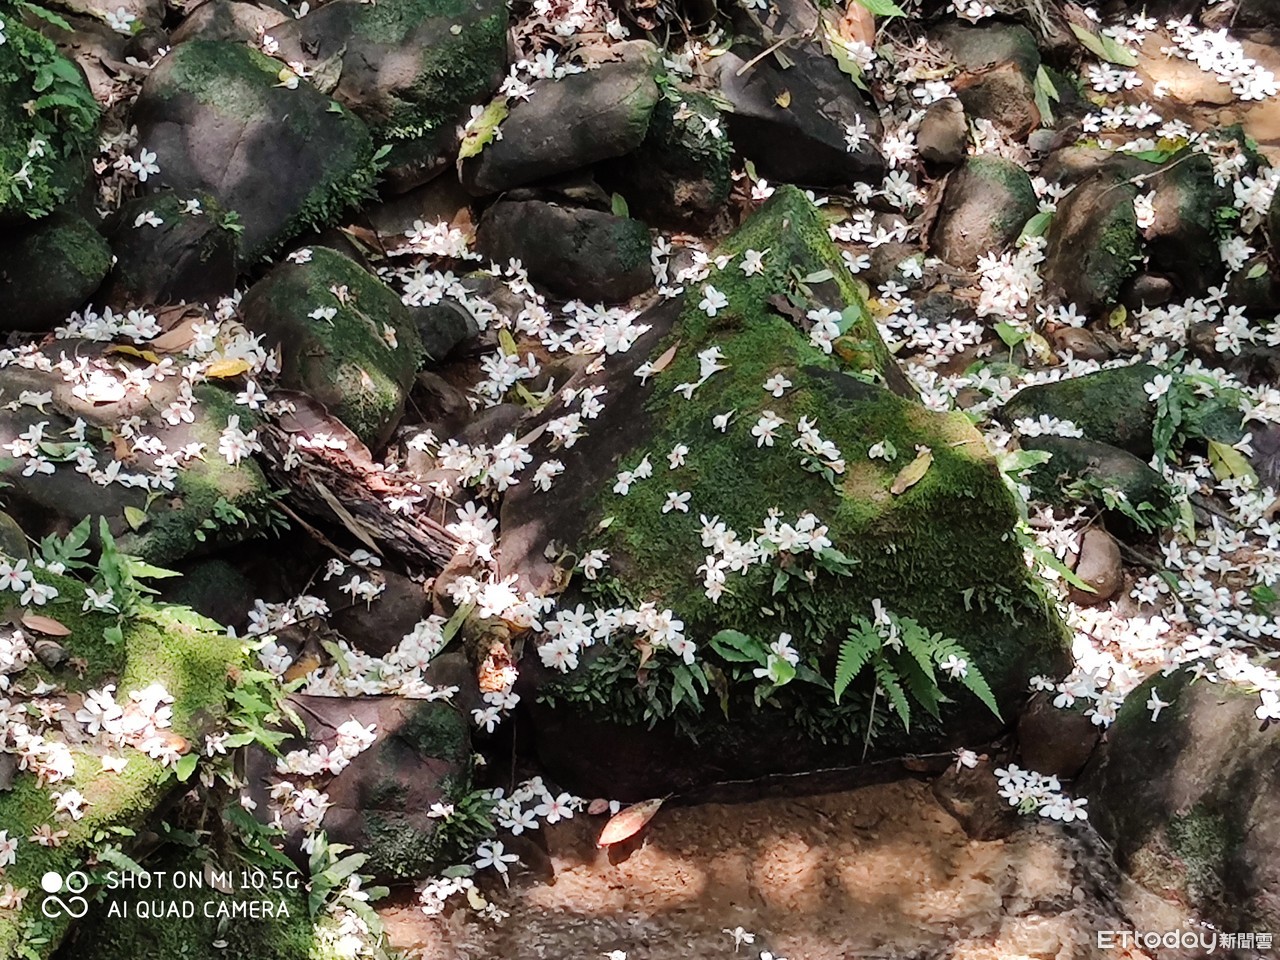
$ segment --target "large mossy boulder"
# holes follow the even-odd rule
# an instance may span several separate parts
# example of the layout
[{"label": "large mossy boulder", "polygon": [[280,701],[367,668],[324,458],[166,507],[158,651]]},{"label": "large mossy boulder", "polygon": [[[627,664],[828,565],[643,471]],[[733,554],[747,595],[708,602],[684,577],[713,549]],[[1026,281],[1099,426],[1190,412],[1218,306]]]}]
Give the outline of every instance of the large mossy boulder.
[{"label": "large mossy boulder", "polygon": [[1141,244],[1134,205],[1138,189],[1120,174],[1104,168],[1077,185],[1059,204],[1046,234],[1047,244],[1042,272],[1047,293],[1074,304],[1085,314],[1093,315],[1117,301],[1122,285],[1135,273],[1140,256]]},{"label": "large mossy boulder", "polygon": [[59,53],[52,42],[23,24],[13,7],[0,7],[0,32],[6,39],[0,46],[0,225],[17,219],[44,215],[71,199],[80,188],[86,160],[96,152],[98,107],[78,67]]},{"label": "large mossy boulder", "polygon": [[1233,198],[1229,187],[1217,185],[1212,162],[1208,156],[1187,153],[1173,156],[1153,179],[1152,205],[1156,221],[1143,232],[1146,261],[1145,270],[1170,278],[1177,292],[1177,299],[1204,296],[1210,287],[1220,283],[1226,274],[1219,248],[1220,209],[1232,207]]},{"label": "large mossy boulder", "polygon": [[327,248],[315,247],[307,263],[281,262],[245,295],[240,308],[247,328],[264,335],[266,344],[283,349],[280,385],[306,393],[321,403],[371,447],[378,447],[386,440],[399,417],[422,358],[422,348],[409,312],[396,293],[349,258]]},{"label": "large mossy boulder", "polygon": [[[21,841],[16,862],[5,868],[4,882],[30,892],[20,910],[0,910],[0,958],[50,957],[71,923],[65,913],[49,919],[41,915],[41,879],[48,870],[65,874],[84,869],[87,858],[109,837],[126,838],[145,827],[147,818],[178,785],[171,769],[131,746],[118,752],[129,761],[122,772],[114,774],[103,769],[99,744],[67,738],[75,771],[55,786],[40,786],[32,772],[19,773],[11,789],[0,794],[0,828]],[[173,699],[171,731],[189,743],[200,743],[223,713],[231,673],[244,657],[242,642],[216,632],[216,625],[183,608],[144,604],[139,615],[123,620],[122,640],[112,645],[103,636],[120,618],[115,614],[83,612],[87,597],[81,582],[41,571],[36,578],[58,589],[58,596],[39,610],[71,630],[58,641],[73,658],[81,658],[83,673],[69,660],[52,671],[36,660],[20,675],[26,681],[42,679],[59,687],[47,696],[76,698],[81,692],[115,682],[117,702],[153,684],[161,684]],[[79,821],[56,813],[51,791],[78,790],[88,802]],[[44,823],[68,832],[59,845],[48,847],[25,841]]]},{"label": "large mossy boulder", "polygon": [[[1259,693],[1227,683],[1212,683],[1184,669],[1167,676],[1157,673],[1128,695],[1103,746],[1081,779],[1080,791],[1089,797],[1090,820],[1112,845],[1123,868],[1149,890],[1190,909],[1224,931],[1275,930],[1280,924],[1280,726],[1259,720]],[[1154,694],[1166,705],[1154,721],[1148,703]]]},{"label": "large mossy boulder", "polygon": [[466,116],[468,105],[488,99],[501,81],[507,66],[507,10],[501,0],[379,0],[375,5],[354,0],[337,0],[271,30],[283,60],[303,62],[322,76],[330,72],[338,78],[330,94],[362,119],[380,140],[403,141],[445,130],[450,134]]},{"label": "large mossy boulder", "polygon": [[[1030,674],[1062,668],[1065,652],[1064,630],[1032,580],[1012,530],[1018,513],[985,442],[964,416],[929,411],[908,394],[816,210],[797,189],[784,188],[719,249],[734,261],[715,271],[680,304],[664,304],[642,316],[650,331],[602,374],[574,378],[570,386],[607,386],[606,410],[588,426],[592,442],[553,451],[536,444],[534,460],[556,458],[565,466],[549,497],[523,485],[508,491],[502,509],[502,571],[543,592],[564,581],[544,552],[550,540],[577,557],[597,548],[610,554],[607,569],[560,601],[561,608],[655,605],[673,611],[715,686],[707,694],[679,688],[672,653],[640,649],[626,629],[585,650],[581,665],[564,675],[525,660],[539,749],[552,771],[584,789],[609,787],[610,796],[643,797],[704,782],[856,761],[869,716],[876,727],[871,757],[920,750],[997,731],[1001,724],[970,694],[958,690],[938,725],[918,711],[907,734],[875,710],[866,677],[836,705],[822,679],[834,676],[836,651],[856,617],[871,617],[874,603],[962,643],[1006,710],[1023,695]],[[718,603],[704,593],[702,519],[716,517],[742,541],[760,532],[772,510],[787,524],[812,512],[851,565],[846,575],[818,564],[807,581],[808,560],[789,553],[729,575]],[[728,628],[771,642],[789,632],[811,677],[776,689],[763,704],[753,704],[751,689],[724,680],[736,665],[712,650],[711,637]],[[815,347],[788,314],[832,306],[845,309],[846,330],[830,355]],[[802,416],[839,449],[846,468],[829,476],[805,469],[795,427]],[[675,388],[699,380],[699,352],[718,347],[724,366],[686,398]],[[765,409],[785,420],[773,446],[760,446],[752,431]],[[934,459],[915,483],[892,492],[899,474],[927,445]],[[655,476],[634,482],[625,496],[614,490],[618,473],[635,469],[647,456]],[[745,276],[737,259],[746,249],[769,250],[761,274]],[[710,285],[729,300],[712,318],[698,305]],[[893,462],[869,458],[870,447],[884,443],[898,450]],[[779,398],[762,386],[777,373],[791,382]],[[635,369],[664,357],[660,371],[643,384]],[[688,493],[687,512],[665,507],[672,491]],[[688,447],[682,466],[668,470],[668,455],[680,443]],[[803,290],[792,281],[821,271],[831,276]],[[712,420],[733,413],[722,431]],[[588,741],[611,749],[580,749]]]},{"label": "large mossy boulder", "polygon": [[656,78],[661,59],[655,45],[637,39],[592,52],[596,67],[555,81],[539,80],[530,99],[516,102],[499,127],[500,136],[460,162],[459,171],[464,186],[475,195],[491,194],[626,155],[638,147],[644,140],[659,93]]},{"label": "large mossy boulder", "polygon": [[280,78],[282,64],[238,42],[194,40],[177,46],[147,77],[133,113],[141,146],[155,153],[160,172],[147,181],[148,187],[170,187],[184,196],[207,191],[225,208],[238,214],[241,227],[240,252],[248,262],[270,252],[305,228],[324,225],[370,190],[376,175],[373,144],[365,125],[356,116],[304,81],[291,90]]},{"label": "large mossy boulder", "polygon": [[[252,539],[265,533],[272,519],[272,490],[260,468],[248,457],[234,466],[218,453],[219,439],[231,416],[239,416],[242,429],[251,429],[253,415],[222,388],[205,384],[193,389],[192,421],[169,424],[160,414],[179,394],[176,376],[155,385],[145,398],[135,392],[108,404],[77,395],[60,374],[12,366],[0,371],[0,386],[9,396],[49,393],[52,398],[42,407],[24,405],[0,411],[0,429],[11,439],[43,421],[48,444],[63,456],[50,455],[53,473],[27,471],[27,458],[8,459],[0,470],[8,506],[32,537],[66,532],[85,516],[103,516],[124,549],[162,566],[222,544]],[[144,486],[124,482],[130,475],[149,476],[155,468],[155,454],[136,451],[120,436],[117,443],[103,439],[104,434],[114,436],[120,420],[137,415],[167,452],[175,452],[190,443],[203,444],[204,457],[187,461],[178,471],[171,490],[150,491]],[[140,362],[125,355],[104,353],[102,345],[60,340],[60,349],[75,349],[93,365],[120,378]],[[74,443],[63,443],[77,417],[89,425],[87,446],[93,452],[98,476],[75,469]],[[116,482],[106,481],[107,471],[115,471]]]},{"label": "large mossy boulder", "polygon": [[112,265],[111,248],[92,224],[74,213],[59,211],[38,221],[10,225],[0,237],[0,331],[45,332],[62,323],[90,297],[103,281]]}]

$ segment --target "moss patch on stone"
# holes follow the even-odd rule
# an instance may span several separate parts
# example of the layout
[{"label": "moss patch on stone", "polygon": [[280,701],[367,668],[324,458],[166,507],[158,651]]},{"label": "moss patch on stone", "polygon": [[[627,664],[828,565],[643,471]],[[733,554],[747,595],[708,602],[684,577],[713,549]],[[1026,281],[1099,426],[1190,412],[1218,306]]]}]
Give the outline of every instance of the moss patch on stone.
[{"label": "moss patch on stone", "polygon": [[[141,615],[124,624],[124,642],[114,647],[104,639],[103,630],[115,622],[114,616],[82,611],[86,592],[78,580],[41,573],[40,579],[59,588],[59,597],[40,611],[61,621],[72,633],[61,641],[73,656],[84,658],[87,666],[83,680],[67,668],[52,674],[37,664],[26,671],[76,691],[116,682],[118,700],[153,683],[160,683],[174,697],[172,731],[195,742],[222,713],[231,671],[244,659],[240,641],[212,632],[214,625],[183,608],[146,605]],[[11,837],[28,838],[38,826],[47,823],[70,834],[54,849],[23,841],[16,863],[6,869],[4,881],[32,891],[20,911],[0,912],[0,957],[14,957],[17,944],[32,935],[33,926],[52,939],[46,946],[37,948],[38,956],[47,956],[66,932],[68,919],[47,920],[40,915],[40,877],[49,870],[65,873],[83,867],[101,832],[114,827],[138,828],[175,783],[171,771],[134,748],[123,749],[129,764],[118,775],[102,771],[99,755],[89,748],[72,747],[76,773],[56,786],[40,788],[31,774],[20,774],[12,791],[0,794],[0,821]],[[79,822],[55,815],[50,790],[76,788],[88,801],[85,815]]]}]

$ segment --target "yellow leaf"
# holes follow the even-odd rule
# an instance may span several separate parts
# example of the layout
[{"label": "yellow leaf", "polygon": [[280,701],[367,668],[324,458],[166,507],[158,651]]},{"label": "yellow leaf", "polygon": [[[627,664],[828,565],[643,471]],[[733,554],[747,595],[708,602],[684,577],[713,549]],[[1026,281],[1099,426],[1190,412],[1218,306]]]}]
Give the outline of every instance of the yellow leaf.
[{"label": "yellow leaf", "polygon": [[926,447],[908,464],[899,472],[890,488],[892,494],[899,495],[917,483],[925,476],[933,461],[932,451]]},{"label": "yellow leaf", "polygon": [[788,108],[791,102],[791,95],[789,90],[784,89],[775,99],[775,103],[780,107],[784,109]]},{"label": "yellow leaf", "polygon": [[247,372],[250,368],[248,361],[241,359],[222,358],[211,363],[205,371],[205,376],[210,379],[226,379],[233,378]]},{"label": "yellow leaf", "polygon": [[124,506],[124,515],[127,522],[133,531],[137,531],[146,524],[149,518],[145,511],[131,505]]},{"label": "yellow leaf", "polygon": [[518,349],[513,337],[509,331],[501,328],[498,332],[498,341],[501,349],[506,356],[514,356],[518,354]]},{"label": "yellow leaf", "polygon": [[663,371],[672,362],[676,355],[679,345],[679,340],[659,356],[659,358],[650,365],[650,374],[657,374]]},{"label": "yellow leaf", "polygon": [[145,360],[150,363],[159,363],[159,356],[154,352],[150,350],[142,350],[130,345],[120,344],[109,346],[105,352],[108,354],[115,354],[131,356]]},{"label": "yellow leaf", "polygon": [[1208,447],[1210,468],[1216,479],[1221,482],[1233,479],[1250,479],[1256,482],[1257,476],[1253,468],[1241,453],[1230,445],[1214,440],[1208,440]]},{"label": "yellow leaf", "polygon": [[666,798],[655,798],[635,804],[621,811],[610,819],[604,828],[597,843],[598,848],[618,843],[633,836],[649,822],[662,806]]}]

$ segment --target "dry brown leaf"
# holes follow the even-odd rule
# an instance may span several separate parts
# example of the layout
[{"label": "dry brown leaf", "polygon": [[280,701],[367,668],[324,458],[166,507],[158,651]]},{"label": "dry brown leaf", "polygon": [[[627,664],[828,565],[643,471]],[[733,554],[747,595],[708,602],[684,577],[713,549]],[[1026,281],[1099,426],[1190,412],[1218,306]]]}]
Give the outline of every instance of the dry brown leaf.
[{"label": "dry brown leaf", "polygon": [[48,636],[61,637],[71,635],[71,630],[59,621],[51,617],[35,614],[24,614],[21,618],[22,625],[31,630]]},{"label": "dry brown leaf", "polygon": [[896,477],[890,489],[892,494],[899,495],[917,483],[925,476],[933,460],[932,451],[928,448],[924,448],[913,461],[903,467]]},{"label": "dry brown leaf", "polygon": [[840,36],[847,41],[862,43],[874,48],[876,31],[874,15],[864,6],[856,0],[849,0],[843,17],[837,27]]},{"label": "dry brown leaf", "polygon": [[588,815],[595,816],[601,815],[609,810],[609,801],[602,798],[596,798],[591,801],[587,810]]},{"label": "dry brown leaf", "polygon": [[662,354],[651,366],[651,373],[656,374],[662,372],[672,362],[676,355],[680,343],[677,341]]},{"label": "dry brown leaf", "polygon": [[226,379],[235,377],[247,372],[250,368],[248,361],[241,359],[224,358],[213,362],[204,372],[205,377],[211,379]]},{"label": "dry brown leaf", "polygon": [[318,480],[313,479],[311,486],[325,502],[340,523],[373,553],[380,556],[382,552],[369,533],[326,486]]},{"label": "dry brown leaf", "polygon": [[287,683],[308,675],[321,664],[320,658],[315,653],[307,653],[294,662],[284,673],[283,678]]},{"label": "dry brown leaf", "polygon": [[597,842],[597,847],[604,847],[621,842],[633,836],[643,828],[659,810],[665,801],[666,797],[647,800],[628,807],[612,817],[605,826]]},{"label": "dry brown leaf", "polygon": [[177,325],[161,334],[149,342],[151,348],[160,353],[172,353],[183,351],[193,343],[195,338],[194,326],[203,320],[199,317],[181,320]]}]

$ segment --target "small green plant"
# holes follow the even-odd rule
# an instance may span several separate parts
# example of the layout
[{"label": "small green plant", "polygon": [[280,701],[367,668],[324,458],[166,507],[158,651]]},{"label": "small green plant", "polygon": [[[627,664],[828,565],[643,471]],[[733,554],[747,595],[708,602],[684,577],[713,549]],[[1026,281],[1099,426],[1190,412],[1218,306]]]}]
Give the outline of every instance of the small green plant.
[{"label": "small green plant", "polygon": [[912,700],[936,720],[940,718],[940,705],[949,699],[942,692],[939,673],[943,673],[972,693],[999,719],[1000,712],[990,688],[970,656],[958,642],[927,630],[916,621],[879,610],[874,621],[861,617],[851,626],[838,654],[833,690],[837,704],[845,691],[869,667],[877,685],[876,695],[882,692],[906,729],[910,729]]}]

